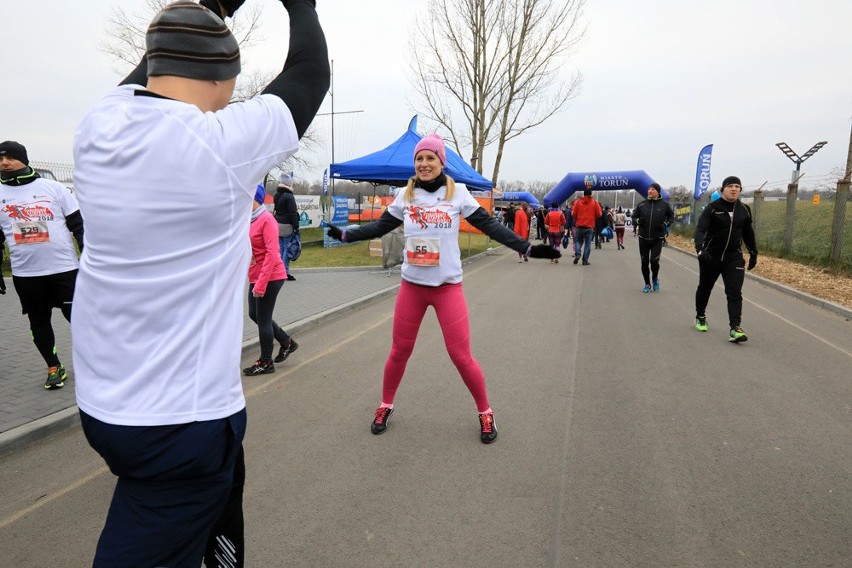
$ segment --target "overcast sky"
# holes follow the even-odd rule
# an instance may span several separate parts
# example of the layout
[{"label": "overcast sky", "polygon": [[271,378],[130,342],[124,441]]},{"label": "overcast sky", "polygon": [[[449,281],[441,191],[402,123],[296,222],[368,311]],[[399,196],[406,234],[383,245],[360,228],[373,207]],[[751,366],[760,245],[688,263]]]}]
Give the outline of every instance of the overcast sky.
[{"label": "overcast sky", "polygon": [[[587,0],[583,18],[587,28],[586,38],[564,65],[566,75],[578,69],[584,78],[579,96],[548,122],[507,144],[500,179],[557,181],[569,172],[643,170],[665,187],[694,184],[697,154],[704,145],[714,143],[712,175],[715,186],[727,175],[740,175],[747,190],[769,181],[767,188],[785,186],[795,166],[774,144],[783,140],[801,155],[819,140],[829,143],[803,165],[802,187],[832,183],[831,171],[845,166],[852,125],[852,35],[852,0],[716,0],[709,2],[670,0]],[[114,71],[115,65],[97,46],[107,40],[106,19],[113,6],[145,8],[142,0],[79,0],[72,2],[29,0],[5,7],[0,42],[3,64],[0,76],[0,139],[13,139],[27,145],[30,159],[71,163],[73,131],[89,105],[121,79]],[[335,160],[342,161],[381,149],[402,134],[416,111],[417,98],[408,79],[405,43],[416,33],[415,15],[426,3],[400,0],[318,0],[318,9],[334,63],[335,111],[364,111],[335,118]],[[278,0],[247,0],[263,7],[263,41],[244,54],[244,70],[278,70],[283,62],[287,29],[286,13]],[[325,142],[314,162],[330,162],[330,118],[318,117],[315,122]],[[319,180],[324,166],[296,173],[301,177]],[[331,111],[328,97],[321,112]],[[429,124],[421,120],[421,134]]]}]

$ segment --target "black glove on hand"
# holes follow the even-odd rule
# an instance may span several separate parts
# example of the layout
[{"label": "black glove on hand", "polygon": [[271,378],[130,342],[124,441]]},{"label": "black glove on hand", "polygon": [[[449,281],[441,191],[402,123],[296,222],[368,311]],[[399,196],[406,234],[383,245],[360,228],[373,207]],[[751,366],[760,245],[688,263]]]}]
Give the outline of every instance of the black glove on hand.
[{"label": "black glove on hand", "polygon": [[245,0],[218,0],[201,0],[199,4],[207,8],[217,15],[221,15],[220,3],[223,10],[224,8],[227,17],[233,17],[234,13],[244,4]]},{"label": "black glove on hand", "polygon": [[756,265],[757,263],[758,254],[756,252],[750,254],[749,257],[747,268],[747,270],[751,271]]},{"label": "black glove on hand", "polygon": [[342,241],[342,230],[334,225],[328,224],[328,235],[329,237],[337,240]]},{"label": "black glove on hand", "polygon": [[528,256],[532,258],[553,259],[557,259],[561,257],[561,252],[548,245],[541,244],[543,245],[535,245],[531,246],[529,251]]}]

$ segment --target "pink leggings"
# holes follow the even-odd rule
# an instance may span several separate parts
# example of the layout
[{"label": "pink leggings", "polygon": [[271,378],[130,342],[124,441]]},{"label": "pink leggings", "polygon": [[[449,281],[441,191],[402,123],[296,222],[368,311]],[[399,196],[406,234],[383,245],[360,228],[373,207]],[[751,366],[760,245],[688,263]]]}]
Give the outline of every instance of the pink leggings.
[{"label": "pink leggings", "polygon": [[440,324],[448,353],[475,401],[479,413],[489,409],[484,376],[478,363],[471,355],[468,311],[461,283],[432,287],[417,285],[402,280],[395,307],[393,330],[393,341],[390,353],[384,368],[382,402],[386,404],[392,404],[406,367],[407,362],[412,353],[420,326],[428,306],[433,306]]}]

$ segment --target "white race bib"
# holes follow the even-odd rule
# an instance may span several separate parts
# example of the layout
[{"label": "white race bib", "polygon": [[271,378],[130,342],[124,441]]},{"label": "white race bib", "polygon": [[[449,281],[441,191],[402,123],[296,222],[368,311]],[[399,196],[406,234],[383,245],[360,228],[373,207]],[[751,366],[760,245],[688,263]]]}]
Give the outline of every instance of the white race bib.
[{"label": "white race bib", "polygon": [[13,223],[13,234],[16,245],[24,245],[50,242],[48,226],[46,222],[30,221],[28,222],[21,222]]},{"label": "white race bib", "polygon": [[417,238],[409,237],[406,241],[406,256],[408,264],[420,266],[438,266],[440,261],[440,240],[435,238]]}]

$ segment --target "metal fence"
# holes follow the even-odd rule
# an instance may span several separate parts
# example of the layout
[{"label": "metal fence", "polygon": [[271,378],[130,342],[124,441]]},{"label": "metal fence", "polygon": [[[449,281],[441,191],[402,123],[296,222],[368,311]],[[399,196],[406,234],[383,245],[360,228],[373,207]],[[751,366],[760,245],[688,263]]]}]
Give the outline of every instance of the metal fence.
[{"label": "metal fence", "polygon": [[[758,190],[750,203],[759,250],[778,256],[813,264],[831,267],[852,275],[852,223],[847,221],[849,182],[840,180],[836,191],[821,195],[817,198],[798,199],[795,190],[782,199],[768,199]],[[682,232],[692,231],[698,216],[710,199],[706,193],[701,199],[695,202],[695,214],[692,220],[692,227],[683,227]]]},{"label": "metal fence", "polygon": [[57,180],[73,190],[73,176],[74,168],[73,164],[52,162],[32,161],[29,165],[35,169],[44,178]]}]

